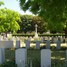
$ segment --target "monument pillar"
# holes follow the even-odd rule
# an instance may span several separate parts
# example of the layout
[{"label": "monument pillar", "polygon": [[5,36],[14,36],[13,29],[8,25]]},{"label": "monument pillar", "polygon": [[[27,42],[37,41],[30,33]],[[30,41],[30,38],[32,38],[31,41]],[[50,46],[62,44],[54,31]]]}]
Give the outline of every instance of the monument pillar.
[{"label": "monument pillar", "polygon": [[36,23],[35,28],[35,36],[33,37],[38,38],[37,27],[38,27]]}]

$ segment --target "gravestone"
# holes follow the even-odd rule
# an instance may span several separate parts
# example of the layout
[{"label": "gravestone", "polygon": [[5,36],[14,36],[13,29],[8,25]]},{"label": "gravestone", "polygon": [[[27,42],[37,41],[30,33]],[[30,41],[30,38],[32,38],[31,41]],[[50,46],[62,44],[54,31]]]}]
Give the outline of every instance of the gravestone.
[{"label": "gravestone", "polygon": [[0,64],[3,64],[5,61],[5,49],[4,48],[0,48]]},{"label": "gravestone", "polygon": [[17,40],[16,43],[16,48],[20,48],[20,40]]},{"label": "gravestone", "polygon": [[13,48],[13,41],[4,41],[4,44],[5,48]]},{"label": "gravestone", "polygon": [[38,41],[36,41],[36,49],[40,49],[40,42]]},{"label": "gravestone", "polygon": [[27,55],[27,50],[25,49],[17,49],[15,53],[15,59],[17,66],[18,67],[26,67]]},{"label": "gravestone", "polygon": [[0,36],[0,41],[3,41],[3,36]]},{"label": "gravestone", "polygon": [[0,48],[12,48],[13,46],[13,41],[0,41]]},{"label": "gravestone", "polygon": [[30,48],[30,40],[26,40],[25,44],[26,42],[26,47],[27,49]]},{"label": "gravestone", "polygon": [[43,43],[45,41],[44,37],[41,37],[41,42]]},{"label": "gravestone", "polygon": [[49,49],[50,49],[50,40],[47,40],[46,43],[46,48]]},{"label": "gravestone", "polygon": [[51,50],[49,49],[42,49],[41,52],[41,67],[51,67]]},{"label": "gravestone", "polygon": [[54,42],[54,37],[52,35],[52,40],[51,40],[53,44]]},{"label": "gravestone", "polygon": [[61,41],[58,39],[56,43],[57,45],[57,47],[55,48],[60,49],[61,47]]},{"label": "gravestone", "polygon": [[56,43],[57,39],[56,35],[54,38],[54,43]]}]

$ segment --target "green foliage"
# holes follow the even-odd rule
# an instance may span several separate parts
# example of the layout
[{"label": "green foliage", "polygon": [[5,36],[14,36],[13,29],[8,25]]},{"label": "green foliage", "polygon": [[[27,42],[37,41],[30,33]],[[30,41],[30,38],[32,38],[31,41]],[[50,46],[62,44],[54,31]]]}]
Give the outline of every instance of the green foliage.
[{"label": "green foliage", "polygon": [[19,13],[15,12],[15,11],[4,8],[5,9],[0,9],[0,32],[15,32],[20,29],[20,27],[18,23],[19,20],[20,22],[20,17]]},{"label": "green foliage", "polygon": [[[20,33],[18,34],[11,34],[14,36],[26,36],[24,37],[28,36],[28,37],[32,36],[33,38],[34,34],[28,33],[29,34],[22,33],[24,34]],[[38,34],[38,36],[65,36],[65,34]]]},{"label": "green foliage", "polygon": [[[47,27],[52,31],[56,30],[57,31],[59,32],[64,30],[64,31],[67,31],[67,0],[25,0],[22,2],[22,0],[20,0],[20,7],[21,7],[21,9],[23,9],[25,12],[26,10],[30,10],[33,13],[40,16],[43,17],[44,20],[47,22],[48,22],[48,25],[52,24],[52,27],[50,28],[50,26]],[[53,24],[55,24],[53,25]],[[55,25],[56,25],[56,26]],[[55,27],[54,27],[55,26]]]},{"label": "green foliage", "polygon": [[26,32],[24,33],[35,31],[35,24],[39,25],[38,26],[37,29],[38,27],[38,32],[41,33],[42,33],[47,30],[47,24],[42,18],[38,16],[26,15],[21,15],[21,19],[22,23],[19,23],[20,27],[19,33],[20,32],[21,33],[22,32]]}]

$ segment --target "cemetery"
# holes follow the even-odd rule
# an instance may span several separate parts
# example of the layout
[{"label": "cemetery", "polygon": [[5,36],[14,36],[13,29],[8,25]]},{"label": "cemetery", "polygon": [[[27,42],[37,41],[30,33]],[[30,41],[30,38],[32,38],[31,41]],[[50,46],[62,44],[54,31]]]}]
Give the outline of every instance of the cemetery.
[{"label": "cemetery", "polygon": [[[60,0],[18,0],[14,3],[15,0],[11,0],[10,2],[6,0],[2,0],[4,1],[0,1],[0,8],[1,6],[0,11],[0,67],[67,67],[67,1],[65,0],[64,1],[62,0],[58,1]],[[22,14],[29,10],[31,13],[32,11],[32,15]],[[7,7],[13,6],[15,10],[9,9]],[[16,7],[14,7],[16,3],[20,6],[18,7],[16,4]],[[17,12],[18,8],[19,9],[21,13]],[[9,6],[8,4],[9,2]],[[5,5],[6,4],[8,5]],[[2,6],[4,7],[1,7]],[[19,8],[20,7],[20,10]]]},{"label": "cemetery", "polygon": [[[61,67],[62,64],[62,67],[66,67],[67,65],[67,49],[66,51],[67,47],[67,40],[66,38],[64,43],[63,40],[63,38],[62,37],[54,37],[54,40],[53,37],[49,37],[49,36],[44,38],[43,40],[43,37],[33,38],[35,37],[31,38],[33,37],[19,37],[15,36],[17,37],[12,36],[11,38],[7,37],[5,37],[1,36],[0,39],[0,64],[2,67],[7,66],[9,67],[10,64],[14,65],[11,67]],[[58,39],[60,38],[60,40]]]},{"label": "cemetery", "polygon": [[14,36],[10,33],[7,34],[7,38],[5,35],[0,35],[0,67],[11,67],[9,66],[14,67],[67,67],[67,38],[64,36],[59,36],[61,35],[57,36],[56,35],[54,36],[39,36],[37,32],[37,25],[35,25],[35,33],[33,37],[31,36],[27,37],[29,36]]}]

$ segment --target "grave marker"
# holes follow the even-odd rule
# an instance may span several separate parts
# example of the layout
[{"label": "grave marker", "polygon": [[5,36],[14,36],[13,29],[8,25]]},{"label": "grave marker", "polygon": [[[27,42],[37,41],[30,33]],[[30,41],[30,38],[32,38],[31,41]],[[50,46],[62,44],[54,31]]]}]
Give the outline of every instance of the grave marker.
[{"label": "grave marker", "polygon": [[36,49],[40,49],[40,42],[38,41],[36,41]]},{"label": "grave marker", "polygon": [[30,40],[26,40],[25,44],[26,42],[26,47],[27,49],[30,48]]},{"label": "grave marker", "polygon": [[13,41],[0,41],[0,48],[12,48],[13,46]]},{"label": "grave marker", "polygon": [[50,40],[47,40],[46,43],[46,48],[49,49],[50,49]]},{"label": "grave marker", "polygon": [[5,60],[5,49],[4,48],[0,48],[0,64],[3,64]]},{"label": "grave marker", "polygon": [[51,53],[50,49],[42,49],[41,52],[41,67],[51,67]]},{"label": "grave marker", "polygon": [[27,54],[27,50],[25,49],[17,49],[15,53],[15,57],[16,63],[18,67],[26,67]]}]

